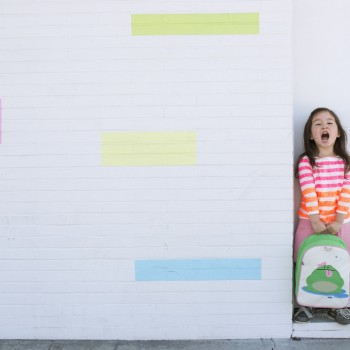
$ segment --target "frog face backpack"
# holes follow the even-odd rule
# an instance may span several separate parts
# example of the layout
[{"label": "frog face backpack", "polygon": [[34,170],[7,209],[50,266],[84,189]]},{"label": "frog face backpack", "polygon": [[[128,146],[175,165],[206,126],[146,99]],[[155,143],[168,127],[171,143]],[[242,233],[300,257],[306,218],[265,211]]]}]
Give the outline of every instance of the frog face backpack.
[{"label": "frog face backpack", "polygon": [[298,303],[303,306],[323,308],[342,308],[346,307],[349,300],[349,289],[350,257],[345,242],[337,236],[329,234],[313,234],[305,239],[302,243],[299,250],[296,264],[295,277],[296,284],[295,287],[296,298]]}]

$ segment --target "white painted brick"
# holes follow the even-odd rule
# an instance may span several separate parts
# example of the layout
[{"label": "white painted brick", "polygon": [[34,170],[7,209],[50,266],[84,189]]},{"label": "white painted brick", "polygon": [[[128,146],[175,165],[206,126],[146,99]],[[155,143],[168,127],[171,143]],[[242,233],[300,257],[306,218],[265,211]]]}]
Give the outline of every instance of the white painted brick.
[{"label": "white painted brick", "polygon": [[[1,4],[0,93],[2,108],[2,142],[0,146],[0,260],[1,303],[0,338],[85,339],[177,339],[291,337],[292,218],[292,105],[291,0],[236,1],[110,0],[39,0],[29,3],[23,0],[3,0]],[[100,153],[101,131],[195,131],[197,135],[197,165],[187,167],[102,167]],[[178,36],[130,37],[130,15],[134,13],[224,13],[229,12],[260,12],[260,35]],[[134,263],[135,259],[173,259],[212,258],[261,258],[263,279],[255,281],[135,282]]]}]

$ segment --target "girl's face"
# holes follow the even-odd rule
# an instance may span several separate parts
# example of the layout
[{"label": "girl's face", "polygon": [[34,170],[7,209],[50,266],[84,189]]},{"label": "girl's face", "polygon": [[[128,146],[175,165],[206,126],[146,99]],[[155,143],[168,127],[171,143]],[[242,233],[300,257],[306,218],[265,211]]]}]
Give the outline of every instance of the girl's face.
[{"label": "girl's face", "polygon": [[333,116],[329,112],[325,111],[316,114],[312,120],[311,131],[311,135],[310,139],[314,140],[320,153],[319,155],[322,156],[332,155],[333,151],[333,148],[337,138],[340,136],[337,124]]}]

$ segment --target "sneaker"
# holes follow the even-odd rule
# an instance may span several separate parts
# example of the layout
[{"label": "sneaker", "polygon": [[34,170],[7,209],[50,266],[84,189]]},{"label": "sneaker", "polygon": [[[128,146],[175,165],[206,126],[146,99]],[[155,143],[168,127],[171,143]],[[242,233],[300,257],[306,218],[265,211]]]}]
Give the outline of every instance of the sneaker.
[{"label": "sneaker", "polygon": [[298,309],[293,318],[293,321],[297,323],[309,323],[310,321],[314,316],[314,312],[312,308],[306,307],[302,307]]},{"label": "sneaker", "polygon": [[330,309],[327,314],[328,318],[335,320],[338,323],[342,325],[346,325],[350,324],[350,310],[346,308],[342,309]]}]

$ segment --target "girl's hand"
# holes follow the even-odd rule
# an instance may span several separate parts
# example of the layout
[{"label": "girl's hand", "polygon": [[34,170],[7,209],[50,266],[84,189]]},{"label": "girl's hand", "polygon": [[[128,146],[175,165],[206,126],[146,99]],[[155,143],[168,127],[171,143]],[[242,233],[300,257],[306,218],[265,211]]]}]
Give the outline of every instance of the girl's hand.
[{"label": "girl's hand", "polygon": [[325,233],[329,232],[327,230],[326,224],[322,221],[320,220],[319,216],[315,214],[316,215],[310,215],[311,224],[313,229],[314,233]]},{"label": "girl's hand", "polygon": [[327,230],[330,234],[332,234],[336,235],[339,231],[345,218],[346,214],[343,214],[337,213],[334,221],[330,223],[326,224]]},{"label": "girl's hand", "polygon": [[328,233],[328,229],[324,222],[320,221],[322,222],[316,223],[312,223],[312,228],[313,226],[314,233]]},{"label": "girl's hand", "polygon": [[342,224],[336,221],[333,221],[333,222],[326,224],[327,230],[330,234],[332,234],[336,235],[339,231],[342,225]]}]

